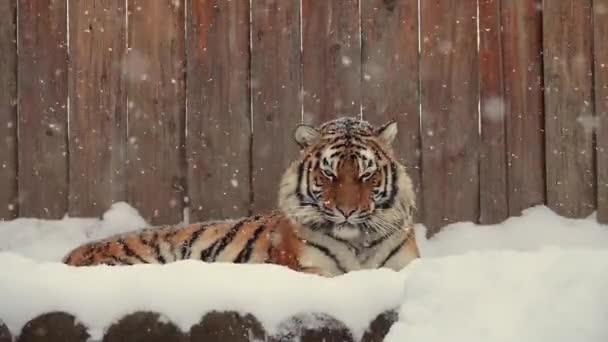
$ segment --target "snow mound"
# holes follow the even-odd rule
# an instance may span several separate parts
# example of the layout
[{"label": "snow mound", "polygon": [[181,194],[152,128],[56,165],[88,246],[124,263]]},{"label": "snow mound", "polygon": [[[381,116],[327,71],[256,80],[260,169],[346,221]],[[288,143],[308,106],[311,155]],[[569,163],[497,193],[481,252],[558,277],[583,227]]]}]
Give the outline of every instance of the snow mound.
[{"label": "snow mound", "polygon": [[385,340],[434,342],[449,341],[519,342],[608,341],[608,226],[598,225],[593,217],[578,220],[562,218],[543,206],[527,209],[521,217],[513,217],[500,224],[487,226],[464,222],[449,225],[429,240],[425,239],[425,226],[417,225],[418,241],[423,256],[399,273],[385,269],[354,272],[331,279],[299,273],[275,265],[247,265],[211,264],[190,260],[164,265],[139,265],[125,268],[101,266],[82,268],[69,267],[58,262],[68,251],[84,242],[148,226],[135,209],[124,203],[117,203],[100,219],[66,218],[56,221],[21,219],[0,223],[0,309],[0,317],[16,336],[27,321],[43,313],[54,311],[64,311],[72,314],[88,327],[93,338],[100,338],[107,327],[125,315],[138,311],[156,311],[185,331],[211,310],[226,310],[254,314],[270,334],[286,319],[304,313],[325,313],[341,321],[358,337],[378,313],[397,307],[401,316]]},{"label": "snow mound", "polygon": [[31,218],[21,218],[10,221],[0,221],[0,251],[11,251],[35,260],[48,261],[59,261],[71,250],[79,245],[89,241],[104,238],[111,235],[146,227],[148,223],[140,216],[136,209],[123,202],[117,202],[103,215],[101,220],[92,218],[74,218],[66,217],[61,220],[46,220]]},{"label": "snow mound", "polygon": [[465,255],[421,260],[407,271],[404,300],[400,310],[400,320],[392,328],[385,340],[389,342],[417,341],[434,342],[470,341],[499,342],[515,341],[522,342],[562,342],[578,341],[593,342],[608,341],[608,251],[570,250],[548,248],[533,252],[472,252]]},{"label": "snow mound", "polygon": [[397,308],[402,300],[404,275],[388,269],[352,273],[333,279],[295,272],[283,267],[271,265],[211,264],[198,261],[188,260],[162,265],[139,265],[128,267],[95,266],[76,268],[55,262],[41,263],[10,253],[0,253],[0,266],[13,271],[0,273],[0,318],[16,336],[26,322],[42,313],[53,311],[63,311],[73,315],[88,328],[93,339],[101,338],[105,329],[125,315],[138,311],[152,311],[161,313],[185,332],[209,311],[234,311],[253,314],[271,334],[283,320],[300,313],[326,313],[346,324],[354,334],[362,334],[372,320],[385,310]]},{"label": "snow mound", "polygon": [[430,240],[423,239],[426,235],[426,228],[420,224],[416,227],[419,246],[424,257],[436,257],[462,254],[471,251],[513,250],[518,251],[537,251],[546,247],[551,247],[597,249],[608,249],[608,226],[598,224],[594,216],[583,219],[573,219],[560,216],[545,206],[538,206],[524,210],[522,216],[510,218],[499,224],[493,225],[480,225],[469,222],[461,222],[452,224],[445,227]]}]

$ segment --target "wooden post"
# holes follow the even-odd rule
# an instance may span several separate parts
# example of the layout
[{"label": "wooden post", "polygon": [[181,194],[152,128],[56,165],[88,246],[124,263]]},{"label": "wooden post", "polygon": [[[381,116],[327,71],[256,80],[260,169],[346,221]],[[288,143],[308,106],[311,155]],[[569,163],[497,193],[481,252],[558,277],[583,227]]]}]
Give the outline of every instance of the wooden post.
[{"label": "wooden post", "polygon": [[185,192],[185,83],[184,79],[185,65],[184,0],[179,0],[128,0],[128,49],[126,58],[122,65],[125,74],[128,98],[127,191],[128,201],[138,209],[143,217],[157,224],[164,223],[176,223],[182,220]]},{"label": "wooden post", "polygon": [[19,216],[55,219],[63,217],[67,210],[68,189],[67,104],[68,73],[67,42],[67,19],[66,2],[59,0],[42,0],[38,1],[18,0],[18,35],[19,53],[18,74],[19,112],[19,156]]},{"label": "wooden post", "polygon": [[126,169],[125,162],[127,111],[127,98],[122,74],[130,72],[120,65],[126,58],[126,20],[124,3],[107,0],[96,0],[90,1],[70,0],[70,52],[69,87],[70,99],[69,182],[69,211],[71,216],[95,217],[100,215],[108,209],[113,202],[126,199],[125,186]]}]

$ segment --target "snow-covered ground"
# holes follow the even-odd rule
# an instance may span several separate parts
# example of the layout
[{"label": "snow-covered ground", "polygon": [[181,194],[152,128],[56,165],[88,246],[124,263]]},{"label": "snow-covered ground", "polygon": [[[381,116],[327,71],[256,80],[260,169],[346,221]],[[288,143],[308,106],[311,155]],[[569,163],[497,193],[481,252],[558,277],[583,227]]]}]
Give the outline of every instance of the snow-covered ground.
[{"label": "snow-covered ground", "polygon": [[58,310],[74,313],[89,328],[93,338],[99,338],[106,327],[121,316],[137,310],[156,311],[186,330],[209,310],[234,310],[253,313],[271,333],[283,319],[302,312],[324,312],[341,320],[357,334],[361,334],[373,317],[386,309],[399,308],[400,319],[389,332],[386,341],[516,341],[521,342],[608,341],[608,226],[598,225],[593,219],[575,220],[559,217],[543,206],[527,210],[522,217],[512,218],[499,225],[485,226],[464,223],[452,224],[430,240],[424,240],[424,227],[417,226],[419,243],[423,257],[401,272],[386,270],[361,271],[330,279],[298,273],[272,265],[226,265],[186,261],[165,265],[142,265],[129,268],[96,267],[92,268],[70,268],[58,262],[65,253],[82,242],[146,226],[145,222],[134,209],[120,202],[107,212],[101,220],[68,218],[58,221],[23,219],[0,223],[0,316],[15,335],[23,324],[40,313]]}]

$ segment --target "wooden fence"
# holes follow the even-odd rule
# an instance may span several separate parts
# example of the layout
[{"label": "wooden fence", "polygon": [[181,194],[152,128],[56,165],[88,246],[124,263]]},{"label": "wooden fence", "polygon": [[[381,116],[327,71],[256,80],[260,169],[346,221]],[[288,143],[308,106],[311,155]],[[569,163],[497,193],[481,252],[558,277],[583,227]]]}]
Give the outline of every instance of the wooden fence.
[{"label": "wooden fence", "polygon": [[361,116],[374,124],[396,118],[401,128],[397,149],[415,182],[419,197],[419,218],[435,231],[447,222],[466,220],[492,223],[520,213],[523,208],[545,203],[562,215],[582,217],[597,209],[600,221],[608,222],[608,0],[251,0],[0,0],[0,137],[0,218],[23,216],[49,218],[100,215],[113,201],[126,200],[154,223],[181,221],[184,207],[190,208],[190,220],[246,215],[274,207],[279,176],[298,151],[290,135],[298,122],[318,123],[340,115]]}]

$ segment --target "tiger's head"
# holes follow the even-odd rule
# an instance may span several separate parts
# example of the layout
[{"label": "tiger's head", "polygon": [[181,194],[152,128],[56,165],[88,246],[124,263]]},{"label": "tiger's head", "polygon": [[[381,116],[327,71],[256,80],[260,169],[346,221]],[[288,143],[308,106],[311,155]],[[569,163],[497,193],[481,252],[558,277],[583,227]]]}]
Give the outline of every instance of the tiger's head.
[{"label": "tiger's head", "polygon": [[380,127],[375,127],[364,121],[351,118],[341,118],[323,124],[317,128],[306,125],[299,125],[295,131],[295,139],[301,149],[300,158],[292,163],[283,176],[279,193],[279,208],[297,221],[310,229],[328,234],[338,239],[353,241],[372,241],[403,230],[405,225],[411,223],[415,197],[412,188],[412,183],[403,166],[395,160],[391,145],[397,134],[397,122],[390,122]]}]

